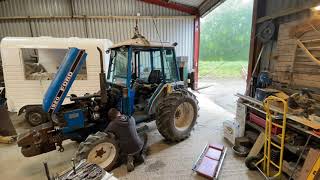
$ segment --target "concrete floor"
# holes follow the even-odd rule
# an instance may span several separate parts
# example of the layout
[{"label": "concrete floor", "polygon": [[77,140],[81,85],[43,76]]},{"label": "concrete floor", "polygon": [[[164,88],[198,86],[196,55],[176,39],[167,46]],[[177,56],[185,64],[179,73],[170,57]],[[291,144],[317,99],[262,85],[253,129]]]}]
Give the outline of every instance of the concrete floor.
[{"label": "concrete floor", "polygon": [[[113,170],[113,174],[120,179],[198,179],[205,179],[192,172],[191,167],[207,142],[223,144],[228,147],[227,155],[220,175],[220,179],[239,179],[243,180],[250,179],[264,179],[256,172],[248,171],[244,163],[244,158],[240,158],[234,155],[229,144],[223,137],[222,121],[227,120],[232,120],[234,117],[234,107],[227,105],[230,108],[224,108],[217,103],[210,100],[216,96],[221,97],[220,93],[210,94],[206,94],[207,90],[203,90],[197,95],[200,102],[200,116],[191,137],[184,141],[177,144],[168,144],[163,141],[163,137],[159,134],[154,123],[149,123],[150,132],[148,133],[149,139],[150,154],[147,158],[145,163],[139,166],[131,173],[126,173],[126,167],[123,165]],[[23,157],[19,149],[16,144],[8,145],[0,144],[1,153],[0,158],[1,179],[29,179],[36,180],[45,179],[45,174],[42,162],[48,162],[50,169],[52,173],[62,171],[71,166],[70,161],[76,151],[78,144],[67,140],[64,144],[65,152],[62,153],[55,151],[34,157],[28,158]],[[15,118],[14,123],[16,127],[26,127],[22,118]],[[232,100],[229,93],[227,99]],[[18,128],[18,131],[23,131],[23,128]],[[236,91],[232,87],[230,91]],[[227,87],[224,83],[222,86]],[[222,91],[223,94],[227,91]]]}]

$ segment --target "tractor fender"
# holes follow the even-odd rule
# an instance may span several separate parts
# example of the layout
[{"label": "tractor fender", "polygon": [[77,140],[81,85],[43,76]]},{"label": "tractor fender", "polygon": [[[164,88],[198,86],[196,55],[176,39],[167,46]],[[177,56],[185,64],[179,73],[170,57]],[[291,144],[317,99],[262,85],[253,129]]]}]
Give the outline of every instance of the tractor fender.
[{"label": "tractor fender", "polygon": [[19,116],[26,111],[27,108],[36,107],[42,107],[42,105],[40,104],[34,104],[32,105],[26,105],[20,108],[17,114]]}]

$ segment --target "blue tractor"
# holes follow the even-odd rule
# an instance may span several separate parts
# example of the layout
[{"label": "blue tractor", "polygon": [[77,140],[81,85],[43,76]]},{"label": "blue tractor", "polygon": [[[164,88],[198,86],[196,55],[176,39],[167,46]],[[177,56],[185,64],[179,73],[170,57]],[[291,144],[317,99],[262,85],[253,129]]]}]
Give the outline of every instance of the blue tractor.
[{"label": "blue tractor", "polygon": [[103,67],[103,52],[99,48],[101,69],[100,78],[100,91],[94,94],[87,94],[81,97],[73,95],[69,98],[74,103],[61,105],[86,58],[86,51],[75,48],[71,48],[60,67],[43,100],[43,109],[51,117],[51,121],[33,128],[28,132],[18,137],[18,145],[21,149],[22,154],[27,157],[34,156],[54,150],[58,147],[58,151],[63,151],[62,142],[67,139],[81,142],[76,155],[78,160],[84,159],[108,169],[113,166],[119,156],[119,148],[117,142],[117,137],[104,132],[109,122],[107,113],[110,108],[116,108],[126,115],[135,117],[137,123],[156,120],[156,125],[161,135],[167,140],[177,142],[184,140],[188,137],[196,122],[199,108],[195,95],[188,90],[192,85],[185,68],[178,66],[175,51],[175,45],[170,45],[163,43],[151,43],[138,33],[131,39],[114,45],[106,52],[110,57],[107,76]]}]

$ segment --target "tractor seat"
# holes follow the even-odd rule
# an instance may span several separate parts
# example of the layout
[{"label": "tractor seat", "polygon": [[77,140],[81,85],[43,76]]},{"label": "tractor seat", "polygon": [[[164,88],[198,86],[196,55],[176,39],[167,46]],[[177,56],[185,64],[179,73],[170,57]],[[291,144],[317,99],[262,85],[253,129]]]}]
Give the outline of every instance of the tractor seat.
[{"label": "tractor seat", "polygon": [[149,75],[148,79],[148,83],[151,84],[159,84],[161,81],[161,71],[159,70],[152,70]]}]

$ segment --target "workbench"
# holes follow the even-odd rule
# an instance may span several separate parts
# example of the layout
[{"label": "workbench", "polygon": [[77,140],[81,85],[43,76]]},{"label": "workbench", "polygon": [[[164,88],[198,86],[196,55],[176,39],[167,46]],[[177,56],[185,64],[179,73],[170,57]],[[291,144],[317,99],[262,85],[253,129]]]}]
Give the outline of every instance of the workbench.
[{"label": "workbench", "polygon": [[[298,131],[302,132],[306,134],[311,135],[317,138],[320,138],[320,136],[316,134],[311,130],[308,129],[320,130],[320,123],[313,121],[303,117],[291,114],[288,111],[287,116],[287,127],[292,128]],[[238,93],[236,96],[243,100],[243,104],[249,108],[253,109],[261,113],[266,114],[266,113],[263,108],[263,102],[260,101],[253,98],[252,97],[243,95]],[[272,106],[271,104],[270,110],[271,110],[280,114],[283,114],[283,110],[278,107]],[[306,129],[300,126],[304,126],[309,128],[307,129]]]}]

